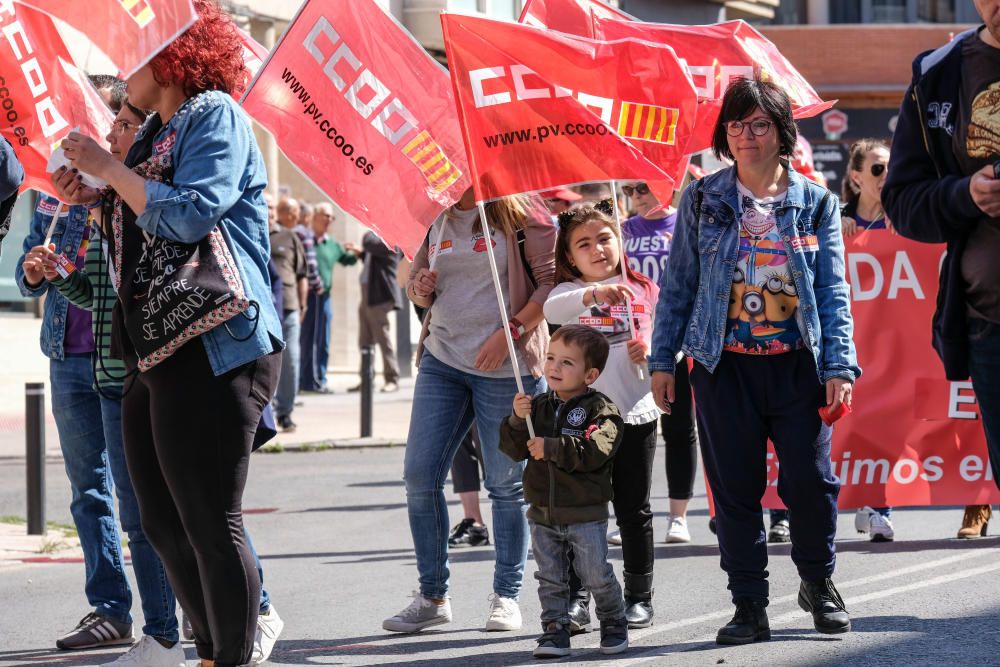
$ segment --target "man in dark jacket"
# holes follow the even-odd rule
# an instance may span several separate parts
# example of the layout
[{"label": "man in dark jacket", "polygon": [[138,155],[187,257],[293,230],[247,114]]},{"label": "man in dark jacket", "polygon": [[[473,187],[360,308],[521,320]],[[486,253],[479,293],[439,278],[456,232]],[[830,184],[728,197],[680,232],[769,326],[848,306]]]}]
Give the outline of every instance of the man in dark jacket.
[{"label": "man in dark jacket", "polygon": [[4,138],[0,143],[0,244],[9,231],[10,227],[13,208],[17,198],[18,190],[24,179],[24,172],[21,164],[18,160],[11,145]]},{"label": "man in dark jacket", "polygon": [[1000,0],[973,0],[985,24],[956,36],[951,43],[917,57],[913,65],[913,80],[903,100],[892,145],[888,176],[882,195],[885,210],[901,235],[918,241],[947,244],[947,253],[941,268],[937,308],[933,322],[933,342],[950,380],[963,381],[971,375],[981,412],[995,482],[1000,486],[1000,260],[1000,135]]},{"label": "man in dark jacket", "polygon": [[[393,392],[398,390],[399,366],[392,339],[389,334],[389,313],[401,307],[401,293],[395,276],[402,254],[397,250],[390,250],[378,235],[370,231],[364,235],[361,249],[355,253],[364,262],[360,278],[362,292],[359,310],[359,344],[361,348],[378,345],[382,351],[384,381],[383,392]],[[359,384],[350,391],[361,390]]]}]

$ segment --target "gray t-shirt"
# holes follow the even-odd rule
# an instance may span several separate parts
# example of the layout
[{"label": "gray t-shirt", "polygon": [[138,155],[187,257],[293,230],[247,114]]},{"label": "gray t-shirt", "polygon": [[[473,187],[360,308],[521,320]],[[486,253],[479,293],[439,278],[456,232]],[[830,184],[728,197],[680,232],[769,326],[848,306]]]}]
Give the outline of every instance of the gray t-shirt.
[{"label": "gray t-shirt", "polygon": [[[508,290],[507,243],[501,230],[495,230],[492,235],[493,247],[504,298],[504,317],[500,314],[490,271],[485,238],[478,229],[479,214],[477,208],[469,211],[457,211],[458,216],[450,217],[443,215],[436,220],[429,232],[428,258],[438,276],[428,335],[424,342],[425,348],[439,360],[463,372],[486,377],[514,377],[509,357],[499,370],[487,372],[475,368],[475,361],[484,342],[510,319],[510,311]],[[517,354],[522,375],[528,372],[522,354]],[[442,223],[445,230],[438,243]]]}]

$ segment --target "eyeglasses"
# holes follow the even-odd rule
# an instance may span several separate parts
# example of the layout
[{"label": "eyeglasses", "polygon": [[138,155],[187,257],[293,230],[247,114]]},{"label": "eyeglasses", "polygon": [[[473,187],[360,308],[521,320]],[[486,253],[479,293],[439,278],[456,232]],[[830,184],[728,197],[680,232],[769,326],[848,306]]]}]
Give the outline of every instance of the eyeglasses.
[{"label": "eyeglasses", "polygon": [[871,175],[877,178],[882,176],[886,171],[887,165],[883,163],[878,163],[871,165],[870,170]]},{"label": "eyeglasses", "polygon": [[117,119],[112,122],[112,129],[120,133],[132,130],[139,130],[140,124],[133,123],[122,119]]},{"label": "eyeglasses", "polygon": [[623,186],[622,190],[627,197],[632,197],[636,194],[642,196],[649,194],[650,190],[646,183],[640,183],[634,186]]},{"label": "eyeglasses", "polygon": [[749,123],[745,123],[741,121],[729,121],[726,125],[727,134],[732,137],[738,137],[742,135],[745,127],[749,127],[753,136],[762,136],[768,133],[771,128],[774,124],[772,121],[764,119],[756,119]]}]

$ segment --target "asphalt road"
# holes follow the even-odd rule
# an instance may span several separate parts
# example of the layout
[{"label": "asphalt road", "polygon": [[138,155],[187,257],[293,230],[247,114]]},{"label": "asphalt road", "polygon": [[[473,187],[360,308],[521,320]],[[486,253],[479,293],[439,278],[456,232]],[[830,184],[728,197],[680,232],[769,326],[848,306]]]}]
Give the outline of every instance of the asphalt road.
[{"label": "asphalt road", "polygon": [[[492,549],[462,550],[452,555],[453,623],[416,635],[390,635],[381,630],[381,620],[407,605],[416,580],[401,477],[403,450],[379,449],[255,456],[245,507],[256,512],[246,518],[264,562],[266,587],[287,625],[271,658],[274,665],[502,665],[531,663],[539,609],[530,559],[521,604],[526,626],[518,633],[481,632],[488,608],[492,576]],[[798,582],[786,544],[770,547],[772,641],[745,647],[716,647],[714,634],[732,615],[714,537],[708,530],[704,495],[692,502],[691,525],[694,541],[688,545],[656,545],[656,625],[631,633],[632,648],[612,661],[596,652],[597,634],[574,637],[574,655],[560,663],[590,662],[623,665],[1000,665],[1000,539],[952,540],[961,518],[961,508],[896,510],[897,542],[873,545],[853,532],[853,511],[841,516],[837,583],[853,616],[853,633],[831,637],[815,634],[809,617],[794,603]],[[86,613],[82,563],[22,565],[0,569],[0,665],[95,665],[114,657],[111,651],[70,654],[54,651],[54,640]],[[23,515],[23,462],[0,460],[0,515]],[[59,463],[49,465],[49,519],[69,522],[68,495]],[[654,488],[657,534],[665,532],[666,490],[662,472]],[[611,556],[620,572],[620,551],[613,547]],[[461,518],[453,502],[453,522]]]}]

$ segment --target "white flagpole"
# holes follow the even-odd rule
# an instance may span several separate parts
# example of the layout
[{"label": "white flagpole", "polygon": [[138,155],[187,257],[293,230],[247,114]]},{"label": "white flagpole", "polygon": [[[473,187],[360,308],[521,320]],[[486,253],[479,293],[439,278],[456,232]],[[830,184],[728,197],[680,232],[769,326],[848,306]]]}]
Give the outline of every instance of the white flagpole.
[{"label": "white flagpole", "polygon": [[[620,262],[622,283],[628,287],[625,249],[624,246],[624,235],[618,202],[618,198],[616,181],[612,179],[611,184],[613,210],[616,224],[618,228],[619,239],[621,240],[621,255]],[[626,305],[628,322],[632,340],[638,339],[634,321],[632,303],[630,298],[626,297]],[[643,364],[635,364],[636,372],[640,380],[646,380]]]},{"label": "white flagpole", "polygon": [[[509,315],[506,311],[497,267],[493,249],[492,234],[486,216],[484,203],[480,201],[476,203],[479,210],[482,230],[487,250],[492,277],[502,321],[502,329],[505,335],[515,379],[519,393],[525,394],[520,372],[516,349],[510,329],[509,322]],[[526,419],[527,427],[530,437],[534,439],[535,433],[530,415]]]},{"label": "white flagpole", "polygon": [[447,215],[441,215],[441,223],[434,247],[435,251],[429,261],[429,270],[433,271],[436,265],[437,260],[440,255],[441,249],[441,244],[448,218]]},{"label": "white flagpole", "polygon": [[46,233],[43,243],[46,247],[50,244],[53,233],[58,220],[64,207],[64,202],[59,201],[52,219]]}]

